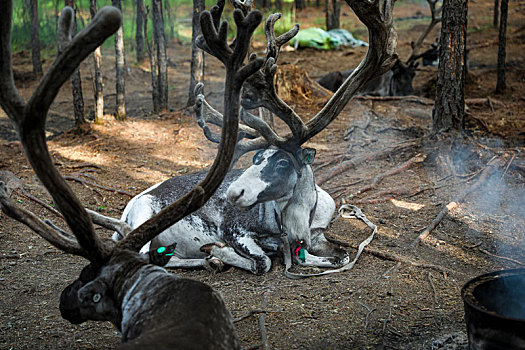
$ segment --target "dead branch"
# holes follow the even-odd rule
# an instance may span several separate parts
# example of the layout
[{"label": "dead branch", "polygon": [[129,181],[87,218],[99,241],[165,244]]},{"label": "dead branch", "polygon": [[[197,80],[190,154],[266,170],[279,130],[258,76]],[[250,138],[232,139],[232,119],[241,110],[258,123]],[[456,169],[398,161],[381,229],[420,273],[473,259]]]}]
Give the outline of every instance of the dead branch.
[{"label": "dead branch", "polygon": [[500,158],[494,158],[490,160],[486,167],[481,173],[480,177],[475,183],[468,188],[463,191],[452,201],[445,206],[443,208],[436,217],[431,223],[410,245],[410,247],[414,247],[420,242],[427,238],[430,234],[441,221],[446,214],[458,206],[458,203],[462,202],[470,193],[476,190],[490,178],[494,172],[504,164],[508,155]]},{"label": "dead branch", "polygon": [[87,187],[90,186],[97,187],[101,189],[121,194],[128,196],[132,198],[134,195],[129,192],[109,187],[104,186],[88,181],[82,179],[77,177],[67,175],[63,177],[65,178],[64,179],[77,182]]},{"label": "dead branch", "polygon": [[471,98],[465,99],[465,104],[468,105],[486,105],[490,107],[492,104],[492,106],[497,105],[502,107],[506,107],[505,103],[499,100],[488,97],[486,98]]},{"label": "dead branch", "polygon": [[433,292],[433,296],[436,307],[440,304],[439,303],[437,291],[434,284],[432,279],[433,277],[431,273],[429,271],[427,275],[431,287]]},{"label": "dead branch", "polygon": [[376,310],[375,306],[374,308],[371,308],[365,304],[361,302],[358,302],[358,304],[359,304],[367,309],[367,313],[365,319],[365,324],[364,328],[366,329],[368,327],[369,321],[369,316]]},{"label": "dead branch", "polygon": [[484,249],[480,248],[478,248],[479,251],[492,257],[507,261],[520,265],[525,265],[525,264],[517,260],[510,258],[501,256],[491,253]]},{"label": "dead branch", "polygon": [[[344,161],[330,169],[328,173],[318,177],[317,180],[317,184],[321,185],[327,181],[340,174],[362,163],[370,162],[370,161],[383,159],[397,152],[402,151],[409,149],[413,147],[417,147],[420,143],[421,139],[416,139],[403,142],[386,149],[375,152],[369,153],[353,159]],[[346,154],[341,156],[340,160],[349,158],[351,155]],[[337,160],[333,161],[336,162]]]},{"label": "dead branch", "polygon": [[32,195],[25,190],[26,189],[21,188],[21,193],[19,194],[37,203],[53,213],[54,214],[62,218],[62,214],[57,210],[49,205],[38,198]]},{"label": "dead branch", "polygon": [[[265,313],[261,313],[259,316],[259,326],[261,334],[261,338],[262,348],[265,350],[270,350],[270,348],[267,339],[267,331],[265,325]],[[262,307],[263,309],[267,307],[268,292],[264,292],[266,293],[263,293],[263,302]]]},{"label": "dead branch", "polygon": [[394,175],[409,169],[416,164],[421,163],[426,159],[426,155],[419,153],[411,158],[409,160],[398,166],[374,177],[371,182],[367,185],[359,189],[354,195],[358,195],[364,192],[368,191],[372,189],[386,177]]},{"label": "dead branch", "polygon": [[251,309],[244,315],[236,318],[235,317],[233,321],[234,323],[239,322],[252,316],[253,315],[258,314],[265,313],[268,311],[261,309]]}]

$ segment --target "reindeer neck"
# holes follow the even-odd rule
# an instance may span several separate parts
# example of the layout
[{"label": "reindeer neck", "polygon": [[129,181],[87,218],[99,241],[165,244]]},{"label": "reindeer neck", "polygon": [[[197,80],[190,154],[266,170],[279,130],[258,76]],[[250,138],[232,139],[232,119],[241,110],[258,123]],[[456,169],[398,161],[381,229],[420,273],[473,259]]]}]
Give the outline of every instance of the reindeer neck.
[{"label": "reindeer neck", "polygon": [[312,168],[308,165],[301,168],[301,175],[298,179],[291,196],[288,200],[277,203],[278,213],[279,214],[284,228],[288,234],[290,239],[294,241],[304,241],[305,245],[310,247],[310,216],[315,208],[317,201],[317,193],[315,187],[315,183]]}]

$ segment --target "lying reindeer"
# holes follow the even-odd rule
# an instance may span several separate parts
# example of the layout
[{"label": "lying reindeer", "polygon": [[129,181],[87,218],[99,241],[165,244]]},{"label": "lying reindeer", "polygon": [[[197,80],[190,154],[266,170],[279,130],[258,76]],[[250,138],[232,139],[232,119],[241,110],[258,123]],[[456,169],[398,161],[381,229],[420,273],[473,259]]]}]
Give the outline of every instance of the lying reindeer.
[{"label": "lying reindeer", "polygon": [[[369,81],[359,92],[360,95],[383,96],[406,96],[415,93],[412,84],[415,75],[415,71],[419,64],[413,62],[409,64],[404,64],[401,60],[397,60],[393,67],[386,73]],[[333,92],[337,91],[342,84],[354,70],[347,70],[345,71],[333,71],[321,77],[317,81],[320,85]]]},{"label": "lying reindeer", "polygon": [[[236,336],[231,316],[219,294],[204,283],[178,277],[157,266],[152,265],[137,252],[143,245],[190,213],[200,208],[212,195],[219,186],[227,172],[234,154],[237,136],[241,87],[246,79],[260,69],[264,60],[254,58],[244,66],[242,62],[248,51],[251,36],[262,19],[261,12],[255,11],[244,14],[236,9],[233,14],[237,29],[237,38],[231,46],[226,42],[227,21],[219,25],[220,6],[212,7],[212,13],[204,11],[201,16],[201,25],[210,50],[220,57],[226,67],[226,83],[224,97],[224,123],[218,155],[207,175],[181,198],[164,207],[163,211],[136,228],[117,244],[111,240],[102,240],[94,231],[93,220],[113,229],[123,226],[111,219],[89,214],[55,167],[46,145],[45,123],[49,108],[60,88],[82,61],[119,28],[122,19],[120,11],[113,7],[103,7],[90,24],[71,40],[73,10],[67,6],[60,17],[58,37],[63,39],[59,46],[63,48],[27,103],[21,98],[14,83],[11,59],[11,33],[13,1],[0,1],[0,104],[15,126],[28,159],[36,174],[49,192],[73,234],[68,233],[49,222],[43,222],[32,213],[20,207],[9,198],[5,184],[0,181],[0,207],[5,214],[23,223],[56,247],[68,253],[79,255],[90,261],[78,278],[63,291],[60,300],[60,310],[63,317],[73,323],[81,323],[87,320],[104,320],[112,322],[122,335],[122,349],[239,349],[240,345]],[[170,259],[173,249],[172,245],[162,258]]]},{"label": "lying reindeer", "polygon": [[[315,156],[315,149],[301,147],[335,119],[348,102],[368,81],[390,69],[395,60],[396,35],[392,17],[393,1],[386,0],[382,11],[378,1],[360,0],[346,0],[352,9],[368,28],[371,40],[368,54],[361,64],[346,80],[332,98],[320,112],[306,123],[285,103],[277,96],[274,86],[274,79],[277,69],[276,62],[281,46],[298,33],[298,26],[277,38],[273,27],[281,14],[270,15],[265,26],[267,45],[265,63],[260,70],[246,80],[243,87],[241,117],[246,125],[241,125],[241,134],[246,138],[239,141],[236,150],[236,160],[246,152],[257,150],[253,158],[253,165],[248,169],[231,171],[210,201],[199,210],[164,231],[143,248],[142,252],[175,243],[178,247],[166,267],[210,267],[220,270],[224,264],[232,265],[257,274],[267,273],[271,266],[270,257],[276,253],[281,242],[281,235],[285,233],[297,264],[304,266],[340,267],[349,263],[348,253],[329,243],[324,235],[335,209],[335,201],[316,184],[311,166]],[[135,228],[161,211],[204,177],[207,173],[196,173],[171,179],[155,185],[133,198],[126,207],[121,218]],[[208,105],[201,93],[203,86],[197,86],[196,110],[198,122],[209,140],[219,143],[219,138],[208,128],[207,121],[225,128],[221,114]],[[266,122],[247,111],[259,107],[265,107],[286,123],[292,132],[280,137]],[[218,55],[211,49],[215,44],[207,40],[198,40],[200,47],[213,55]],[[246,3],[234,2],[246,13]],[[117,240],[124,238],[122,234],[116,233],[113,238]]]}]

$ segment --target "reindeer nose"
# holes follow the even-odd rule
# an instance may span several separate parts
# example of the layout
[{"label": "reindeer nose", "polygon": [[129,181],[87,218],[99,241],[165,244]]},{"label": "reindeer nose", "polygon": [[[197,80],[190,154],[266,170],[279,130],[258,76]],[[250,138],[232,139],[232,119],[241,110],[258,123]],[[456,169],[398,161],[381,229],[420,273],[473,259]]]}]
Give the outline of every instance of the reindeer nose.
[{"label": "reindeer nose", "polygon": [[228,198],[230,201],[230,202],[234,204],[238,202],[240,198],[244,195],[245,191],[244,189],[240,188],[238,189],[230,189],[228,192]]},{"label": "reindeer nose", "polygon": [[240,193],[232,199],[234,199],[234,202],[236,202],[243,196],[245,191],[244,190],[243,188]]}]

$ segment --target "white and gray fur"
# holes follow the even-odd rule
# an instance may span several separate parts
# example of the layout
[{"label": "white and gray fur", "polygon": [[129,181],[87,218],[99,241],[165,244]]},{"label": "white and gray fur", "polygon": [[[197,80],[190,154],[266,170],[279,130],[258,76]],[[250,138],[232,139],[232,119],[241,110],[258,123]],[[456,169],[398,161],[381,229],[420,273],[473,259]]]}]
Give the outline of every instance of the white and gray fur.
[{"label": "white and gray fur", "polygon": [[[176,243],[175,253],[165,267],[220,267],[222,263],[238,267],[256,274],[267,273],[271,267],[271,256],[276,253],[281,242],[281,230],[276,219],[276,214],[280,219],[292,247],[302,246],[306,251],[306,261],[295,261],[302,265],[324,267],[338,267],[347,263],[349,258],[346,252],[329,244],[323,233],[328,226],[335,209],[334,200],[315,183],[311,165],[294,163],[292,154],[278,149],[270,148],[259,152],[254,157],[254,164],[246,170],[232,170],[226,177],[219,189],[203,207],[163,232],[143,248],[141,252]],[[177,199],[206,176],[204,171],[170,179],[155,185],[133,198],[126,207],[121,219],[135,228]],[[115,234],[113,238],[118,241],[119,235]]]}]

